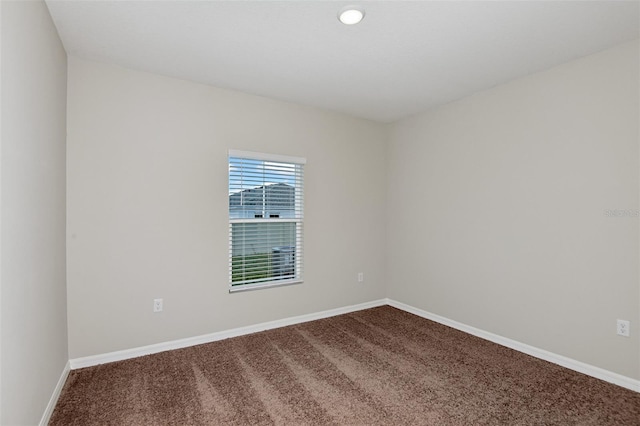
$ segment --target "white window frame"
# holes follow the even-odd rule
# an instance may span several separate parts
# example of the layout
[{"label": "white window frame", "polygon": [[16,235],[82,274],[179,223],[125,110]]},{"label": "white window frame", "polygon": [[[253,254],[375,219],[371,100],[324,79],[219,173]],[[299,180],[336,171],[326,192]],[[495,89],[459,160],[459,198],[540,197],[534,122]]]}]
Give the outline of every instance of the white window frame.
[{"label": "white window frame", "polygon": [[[296,171],[295,200],[295,213],[293,218],[232,218],[230,203],[228,203],[229,213],[229,293],[303,283],[304,246],[303,248],[304,238],[304,166],[306,162],[305,158],[230,149],[228,153],[228,164],[229,168],[228,181],[228,187],[231,187],[231,158],[269,162],[286,163],[295,166]],[[252,283],[248,282],[236,284],[233,283],[233,224],[249,224],[272,223],[296,223],[295,239],[294,276],[288,279],[276,279]]]}]

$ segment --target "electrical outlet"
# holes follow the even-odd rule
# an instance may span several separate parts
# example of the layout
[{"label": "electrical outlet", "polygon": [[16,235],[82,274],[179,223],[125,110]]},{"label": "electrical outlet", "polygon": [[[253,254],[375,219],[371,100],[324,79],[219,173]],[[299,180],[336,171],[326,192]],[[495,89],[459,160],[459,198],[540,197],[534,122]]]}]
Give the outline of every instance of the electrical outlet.
[{"label": "electrical outlet", "polygon": [[629,337],[630,335],[630,322],[626,320],[617,319],[617,334],[621,336]]},{"label": "electrical outlet", "polygon": [[163,299],[161,298],[157,298],[159,299],[154,299],[153,304],[153,312],[161,312],[163,309]]},{"label": "electrical outlet", "polygon": [[363,272],[359,272],[357,277],[358,281],[358,282],[362,283],[364,280],[364,276]]}]

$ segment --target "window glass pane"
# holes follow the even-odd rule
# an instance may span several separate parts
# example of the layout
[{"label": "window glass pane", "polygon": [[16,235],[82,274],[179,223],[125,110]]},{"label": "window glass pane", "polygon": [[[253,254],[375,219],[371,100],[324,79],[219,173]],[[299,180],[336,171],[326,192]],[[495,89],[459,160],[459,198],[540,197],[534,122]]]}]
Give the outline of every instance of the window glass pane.
[{"label": "window glass pane", "polygon": [[301,204],[300,200],[296,200],[296,189],[301,179],[301,169],[299,165],[230,157],[229,162],[229,213],[231,219],[250,218],[292,218],[300,216]]},{"label": "window glass pane", "polygon": [[288,279],[295,278],[296,230],[297,224],[293,222],[277,222],[275,223],[232,223],[231,228],[231,249],[232,285],[239,282]]}]

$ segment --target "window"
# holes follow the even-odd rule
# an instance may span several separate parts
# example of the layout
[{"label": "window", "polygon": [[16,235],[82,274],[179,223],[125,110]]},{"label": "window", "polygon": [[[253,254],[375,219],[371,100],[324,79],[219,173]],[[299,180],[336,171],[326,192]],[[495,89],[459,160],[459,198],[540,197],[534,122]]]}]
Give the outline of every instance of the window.
[{"label": "window", "polygon": [[230,292],[303,282],[303,169],[306,159],[273,155],[229,150],[229,268]]}]

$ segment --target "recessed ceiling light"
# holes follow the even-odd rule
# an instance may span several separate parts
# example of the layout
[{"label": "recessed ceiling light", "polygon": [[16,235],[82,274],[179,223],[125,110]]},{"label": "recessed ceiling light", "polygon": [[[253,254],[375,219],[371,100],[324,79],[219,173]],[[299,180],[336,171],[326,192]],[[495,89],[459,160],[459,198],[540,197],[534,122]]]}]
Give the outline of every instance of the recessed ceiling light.
[{"label": "recessed ceiling light", "polygon": [[344,7],[340,12],[338,16],[339,20],[344,24],[349,25],[353,25],[359,23],[363,19],[364,15],[364,11],[360,8],[352,6]]}]

